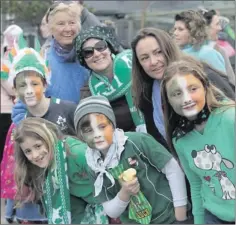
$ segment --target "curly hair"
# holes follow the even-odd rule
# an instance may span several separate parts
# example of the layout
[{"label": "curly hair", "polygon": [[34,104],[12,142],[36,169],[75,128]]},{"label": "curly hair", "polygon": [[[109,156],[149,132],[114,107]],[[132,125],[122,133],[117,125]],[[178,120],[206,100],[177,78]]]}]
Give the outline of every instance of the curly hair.
[{"label": "curly hair", "polygon": [[195,48],[199,48],[203,45],[206,40],[208,40],[207,27],[206,21],[201,13],[196,11],[191,10],[185,11],[184,11],[179,14],[176,14],[175,19],[175,21],[183,21],[186,27],[189,31],[190,35],[190,44],[192,44]]}]

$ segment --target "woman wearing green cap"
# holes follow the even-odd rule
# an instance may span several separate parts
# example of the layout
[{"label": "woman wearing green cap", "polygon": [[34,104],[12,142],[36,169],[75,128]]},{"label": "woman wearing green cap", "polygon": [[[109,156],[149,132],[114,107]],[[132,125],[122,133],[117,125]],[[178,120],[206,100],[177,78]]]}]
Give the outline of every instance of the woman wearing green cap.
[{"label": "woman wearing green cap", "polygon": [[88,84],[89,90],[89,95],[101,95],[107,97],[115,113],[117,122],[117,126],[125,131],[131,131],[146,132],[146,126],[143,118],[140,112],[138,112],[133,103],[131,92],[131,78],[132,54],[130,50],[126,50],[120,53],[119,52],[120,45],[111,29],[107,27],[99,26],[95,26],[83,31],[81,31],[75,40],[76,50],[77,57],[81,64],[90,70],[90,76]]}]

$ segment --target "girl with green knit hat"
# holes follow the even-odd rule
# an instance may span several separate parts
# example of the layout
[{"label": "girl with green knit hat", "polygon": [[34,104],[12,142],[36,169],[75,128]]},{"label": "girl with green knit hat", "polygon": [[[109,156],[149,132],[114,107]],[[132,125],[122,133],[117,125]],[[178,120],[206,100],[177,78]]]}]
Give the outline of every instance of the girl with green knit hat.
[{"label": "girl with green knit hat", "polygon": [[109,99],[110,102],[115,114],[118,126],[125,131],[137,131],[146,132],[146,127],[144,119],[141,113],[134,107],[131,91],[131,81],[132,59],[132,54],[130,50],[126,50],[120,53],[119,54],[120,45],[111,29],[107,27],[100,26],[96,26],[80,32],[75,40],[76,50],[77,57],[81,64],[90,70],[90,76],[88,84],[89,91],[89,95],[102,95]]}]

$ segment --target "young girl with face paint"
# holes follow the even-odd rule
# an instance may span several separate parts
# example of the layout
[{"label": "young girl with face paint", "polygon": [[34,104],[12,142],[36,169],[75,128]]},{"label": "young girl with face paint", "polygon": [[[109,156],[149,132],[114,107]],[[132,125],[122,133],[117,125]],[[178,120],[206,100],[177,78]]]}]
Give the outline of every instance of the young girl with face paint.
[{"label": "young girl with face paint", "polygon": [[34,202],[42,201],[44,210],[47,216],[49,224],[104,224],[108,223],[107,217],[103,211],[103,207],[96,202],[92,194],[93,186],[89,179],[87,171],[87,165],[85,155],[86,145],[74,138],[68,136],[64,137],[56,125],[41,118],[25,118],[17,128],[14,135],[15,145],[15,157],[16,163],[15,174],[15,178],[17,186],[17,191],[16,195],[18,198],[17,204],[22,204],[21,197],[26,184],[29,188],[29,192],[25,201],[30,200]]},{"label": "young girl with face paint", "polygon": [[75,41],[77,56],[81,64],[90,70],[90,76],[88,84],[88,93],[86,97],[90,95],[102,95],[108,98],[115,113],[118,126],[125,131],[131,131],[146,132],[146,126],[142,115],[137,110],[134,105],[131,90],[132,51],[128,50],[119,53],[120,45],[117,40],[117,38],[112,29],[108,27],[96,26],[80,32]]},{"label": "young girl with face paint", "polygon": [[165,72],[162,85],[162,94],[164,115],[168,142],[174,154],[178,156],[180,162],[183,167],[191,186],[191,195],[193,207],[194,223],[199,224],[207,223],[212,224],[233,223],[235,219],[234,205],[235,201],[235,172],[234,167],[235,163],[234,159],[235,119],[235,102],[230,100],[218,89],[211,84],[200,66],[187,61],[181,60],[169,65]]},{"label": "young girl with face paint", "polygon": [[[107,215],[114,218],[120,217],[122,223],[142,223],[144,218],[146,224],[151,223],[163,224],[164,223],[173,223],[179,221],[189,223],[187,219],[187,199],[184,174],[175,160],[166,149],[147,134],[132,132],[124,132],[123,130],[116,128],[116,122],[114,113],[108,100],[102,96],[92,96],[82,100],[77,107],[74,117],[74,122],[77,134],[80,139],[88,144],[86,154],[86,158],[90,171],[91,178],[94,183],[94,195],[99,203],[101,202]],[[139,193],[140,190],[143,194],[142,200],[143,212],[143,218],[141,219],[138,213],[133,206],[134,202],[130,203],[130,199]],[[128,168],[134,168],[137,172],[137,176],[134,180],[126,182],[119,178],[119,175]],[[134,210],[131,217],[130,210]],[[135,205],[139,208],[141,206]]]}]

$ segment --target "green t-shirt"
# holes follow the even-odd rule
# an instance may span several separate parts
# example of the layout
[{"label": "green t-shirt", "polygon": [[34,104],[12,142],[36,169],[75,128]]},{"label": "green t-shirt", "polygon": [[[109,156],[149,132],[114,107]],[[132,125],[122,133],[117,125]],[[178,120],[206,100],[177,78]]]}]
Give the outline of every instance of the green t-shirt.
[{"label": "green t-shirt", "polygon": [[193,206],[194,224],[200,224],[204,223],[204,209],[206,209],[222,220],[231,222],[235,220],[235,167],[234,169],[235,161],[235,143],[235,107],[226,109],[218,109],[211,113],[205,126],[203,134],[195,130],[193,130],[184,136],[178,139],[174,138],[173,143],[190,184],[191,188],[191,195]]},{"label": "green t-shirt", "polygon": [[[140,185],[140,189],[150,203],[152,207],[152,216],[151,223],[158,224],[166,224],[175,222],[174,208],[172,200],[172,196],[169,185],[168,181],[165,175],[161,171],[167,163],[172,157],[168,151],[152,137],[148,134],[131,132],[124,133],[128,138],[125,145],[125,149],[121,155],[120,164],[123,164],[125,170],[132,167],[136,169],[137,173],[137,177],[139,181]],[[120,190],[121,187],[117,179],[114,186],[110,188],[111,184],[110,180],[104,175],[104,182],[102,191],[97,198],[100,203],[110,200],[114,198]],[[128,215],[128,206],[125,211],[120,217],[122,223],[137,223],[133,220],[129,220]],[[91,171],[92,178],[94,182],[97,176]]]}]

